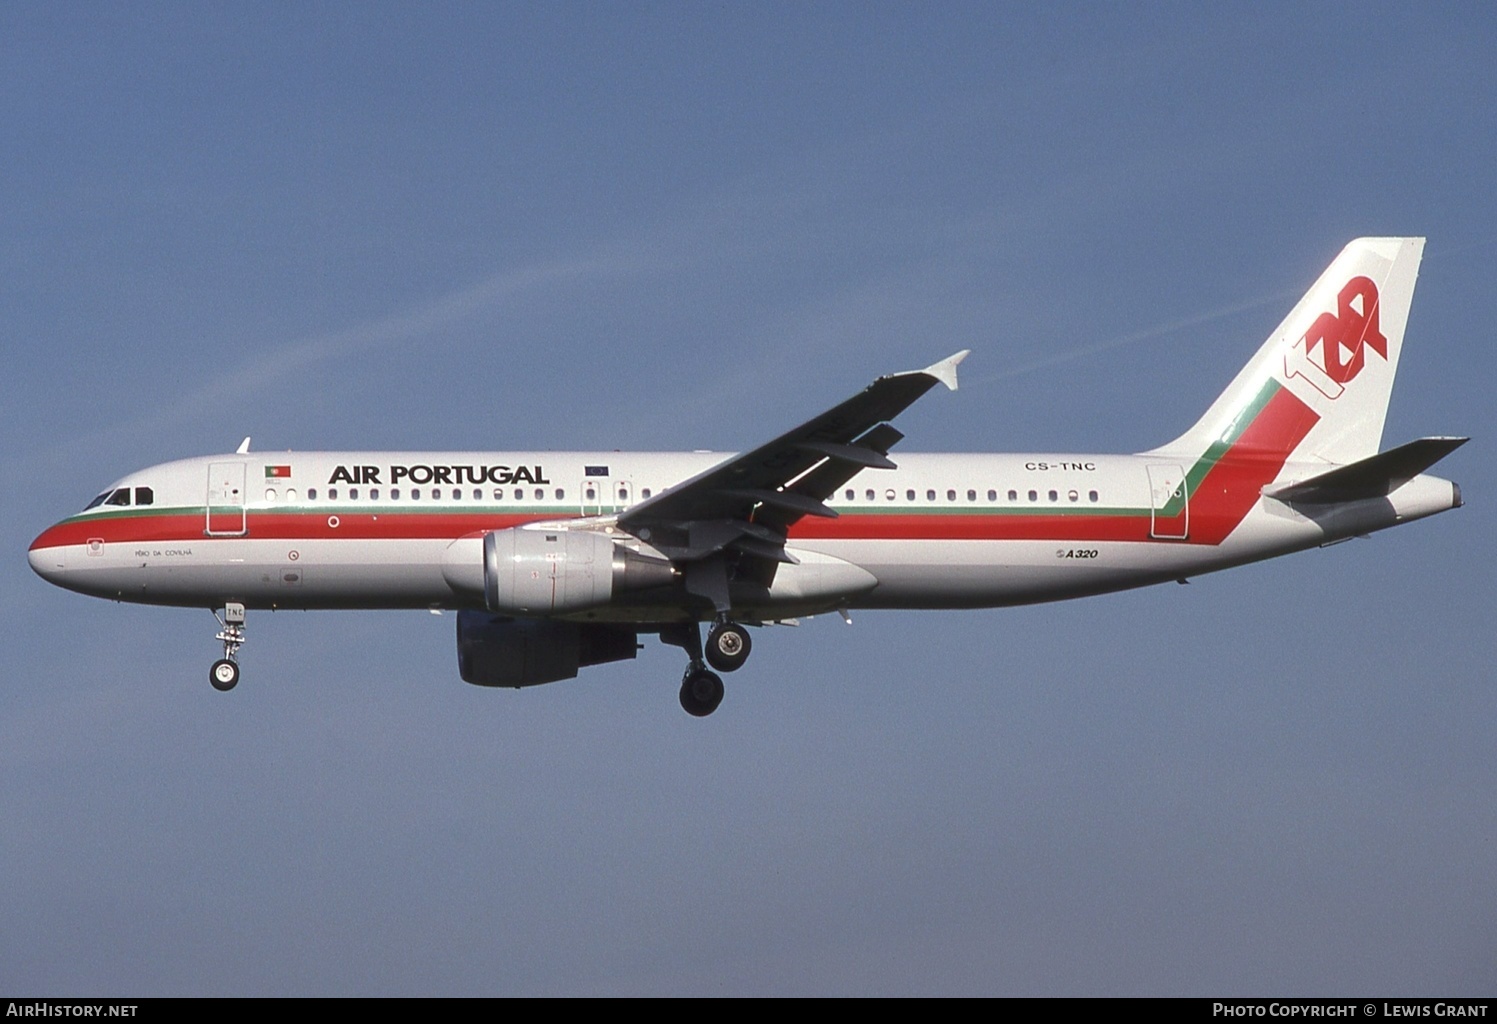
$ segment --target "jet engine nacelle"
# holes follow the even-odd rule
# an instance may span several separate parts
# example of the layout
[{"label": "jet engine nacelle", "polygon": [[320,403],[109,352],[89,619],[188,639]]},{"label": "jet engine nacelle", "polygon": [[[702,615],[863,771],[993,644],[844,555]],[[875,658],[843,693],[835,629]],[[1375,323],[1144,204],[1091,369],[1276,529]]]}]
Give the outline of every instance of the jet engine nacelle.
[{"label": "jet engine nacelle", "polygon": [[[486,533],[482,543],[482,581],[484,604],[488,611],[520,616],[543,616],[563,614],[604,606],[619,592],[669,584],[678,576],[668,561],[651,558],[621,546],[606,534],[584,531],[514,528]],[[449,581],[468,572],[457,559],[448,575]]]},{"label": "jet engine nacelle", "polygon": [[637,633],[623,626],[540,619],[515,619],[474,610],[461,610],[457,617],[457,647],[460,676],[468,683],[482,686],[519,688],[575,677],[581,667],[636,657]]},{"label": "jet engine nacelle", "polygon": [[491,611],[527,615],[545,615],[582,610],[607,604],[613,595],[613,541],[605,535],[590,532],[509,529],[490,532],[484,539],[484,605]]}]

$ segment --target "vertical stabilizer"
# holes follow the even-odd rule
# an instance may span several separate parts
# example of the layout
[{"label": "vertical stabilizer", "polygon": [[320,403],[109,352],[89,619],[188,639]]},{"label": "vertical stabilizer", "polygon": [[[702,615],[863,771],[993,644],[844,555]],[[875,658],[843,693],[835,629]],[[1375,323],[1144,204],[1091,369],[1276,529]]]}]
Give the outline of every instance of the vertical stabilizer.
[{"label": "vertical stabilizer", "polygon": [[1421,238],[1361,238],[1349,243],[1200,420],[1182,436],[1154,451],[1193,457],[1230,447],[1291,460],[1349,464],[1378,452],[1425,239]]}]

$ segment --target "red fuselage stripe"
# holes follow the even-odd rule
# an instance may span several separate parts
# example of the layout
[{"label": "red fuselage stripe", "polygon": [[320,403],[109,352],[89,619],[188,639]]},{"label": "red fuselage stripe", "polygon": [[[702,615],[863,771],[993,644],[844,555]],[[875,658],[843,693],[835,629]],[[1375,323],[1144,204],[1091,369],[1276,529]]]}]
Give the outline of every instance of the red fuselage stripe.
[{"label": "red fuselage stripe", "polygon": [[[1176,531],[1158,529],[1148,508],[1103,514],[1083,512],[1032,512],[1004,509],[991,512],[953,513],[847,511],[835,519],[807,517],[791,528],[791,539],[887,540],[991,540],[1150,541],[1154,532],[1168,534]],[[1318,420],[1318,415],[1286,388],[1278,387],[1254,419],[1207,470],[1189,498],[1189,543],[1213,545],[1225,540],[1258,501],[1263,487],[1276,478],[1288,457]],[[326,510],[271,511],[249,510],[245,518],[247,532],[233,536],[264,540],[301,541],[346,539],[443,540],[559,517],[555,514],[456,510],[448,512],[351,511],[344,507]],[[32,549],[84,544],[96,538],[110,544],[203,542],[220,538],[205,536],[205,512],[173,512],[75,517],[47,529],[31,544]],[[239,526],[239,513],[217,514],[213,528],[226,532]]]}]

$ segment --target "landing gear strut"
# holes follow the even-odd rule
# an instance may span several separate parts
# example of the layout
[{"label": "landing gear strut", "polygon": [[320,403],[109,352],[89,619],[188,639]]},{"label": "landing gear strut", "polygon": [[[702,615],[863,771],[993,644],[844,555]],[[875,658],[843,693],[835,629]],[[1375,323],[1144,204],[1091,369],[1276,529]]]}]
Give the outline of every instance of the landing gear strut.
[{"label": "landing gear strut", "polygon": [[224,616],[220,618],[214,613],[219,622],[221,629],[215,638],[224,644],[224,657],[213,664],[209,674],[210,682],[215,689],[225,692],[233,689],[239,681],[240,669],[237,663],[237,651],[247,641],[244,627],[245,609],[243,604],[230,602],[225,605]]}]

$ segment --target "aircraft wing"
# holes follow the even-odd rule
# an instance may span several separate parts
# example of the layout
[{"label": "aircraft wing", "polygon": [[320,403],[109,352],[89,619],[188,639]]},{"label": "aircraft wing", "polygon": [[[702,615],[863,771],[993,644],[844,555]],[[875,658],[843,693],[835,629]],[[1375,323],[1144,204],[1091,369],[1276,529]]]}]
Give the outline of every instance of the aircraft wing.
[{"label": "aircraft wing", "polygon": [[618,517],[619,527],[648,541],[677,562],[705,558],[727,548],[775,561],[793,561],[782,549],[787,528],[805,515],[834,517],[838,514],[823,503],[841,485],[865,468],[894,468],[886,453],[904,435],[887,423],[938,383],[957,389],[956,367],[969,352],[964,350],[924,369],[881,377],[859,393],[809,421],[748,452],[733,457],[628,509]]}]

